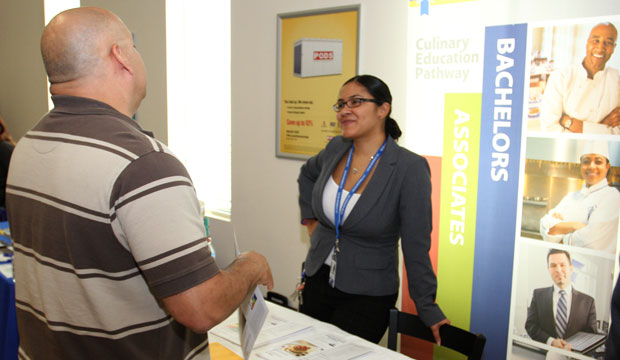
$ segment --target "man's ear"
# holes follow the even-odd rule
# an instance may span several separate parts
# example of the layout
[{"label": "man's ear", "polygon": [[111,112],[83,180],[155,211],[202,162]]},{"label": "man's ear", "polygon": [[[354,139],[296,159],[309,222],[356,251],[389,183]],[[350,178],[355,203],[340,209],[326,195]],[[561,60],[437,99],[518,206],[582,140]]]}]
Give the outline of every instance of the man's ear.
[{"label": "man's ear", "polygon": [[131,74],[133,74],[133,69],[121,48],[119,44],[113,44],[112,48],[111,49],[111,55],[116,62],[125,70],[129,72]]}]

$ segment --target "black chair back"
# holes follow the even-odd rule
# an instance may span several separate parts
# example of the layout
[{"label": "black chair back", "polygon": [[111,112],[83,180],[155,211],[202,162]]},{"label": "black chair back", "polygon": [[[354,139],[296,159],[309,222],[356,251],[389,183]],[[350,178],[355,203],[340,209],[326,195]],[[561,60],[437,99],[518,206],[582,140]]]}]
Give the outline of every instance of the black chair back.
[{"label": "black chair back", "polygon": [[290,305],[287,297],[281,294],[272,291],[268,291],[265,298],[266,300],[296,311],[298,310]]},{"label": "black chair back", "polygon": [[[481,359],[486,341],[485,335],[479,334],[475,334],[463,329],[450,325],[444,325],[440,327],[441,345],[454,350],[465,355],[470,359],[474,360]],[[402,312],[397,309],[391,309],[388,334],[388,348],[395,351],[397,346],[397,337],[398,333],[404,334],[435,343],[434,337],[430,328],[426,326],[418,316]]]}]

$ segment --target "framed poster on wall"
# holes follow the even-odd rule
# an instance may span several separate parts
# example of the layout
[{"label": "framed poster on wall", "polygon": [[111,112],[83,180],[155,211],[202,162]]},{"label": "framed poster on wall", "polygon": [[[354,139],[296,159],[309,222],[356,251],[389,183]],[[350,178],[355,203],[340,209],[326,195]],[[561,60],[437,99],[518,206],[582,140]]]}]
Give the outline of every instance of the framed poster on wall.
[{"label": "framed poster on wall", "polygon": [[339,89],[345,81],[357,74],[358,58],[359,21],[360,5],[282,14],[278,14],[277,57],[277,112],[276,157],[306,159],[319,152],[331,138],[341,133],[332,106],[336,102]]}]

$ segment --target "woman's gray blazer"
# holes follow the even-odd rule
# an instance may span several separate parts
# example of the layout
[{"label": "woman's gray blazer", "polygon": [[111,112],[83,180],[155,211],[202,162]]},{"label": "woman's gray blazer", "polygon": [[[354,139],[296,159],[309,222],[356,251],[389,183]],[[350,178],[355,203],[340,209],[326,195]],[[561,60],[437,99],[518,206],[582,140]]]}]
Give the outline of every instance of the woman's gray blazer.
[{"label": "woman's gray blazer", "polygon": [[[347,293],[377,296],[396,294],[399,290],[398,249],[398,239],[401,238],[410,294],[421,318],[429,326],[446,318],[435,303],[437,283],[431,264],[429,254],[432,223],[430,170],[426,159],[398,145],[392,138],[388,137],[387,146],[378,163],[374,173],[352,211],[342,225],[337,262],[336,288]],[[311,158],[302,166],[298,180],[300,194],[299,199],[302,219],[316,218],[319,223],[311,237],[310,248],[305,261],[306,276],[313,276],[323,264],[334,245],[336,236],[333,223],[327,219],[322,206],[323,189],[338,163],[352,145],[352,141],[339,136],[331,140],[319,154]]]}]

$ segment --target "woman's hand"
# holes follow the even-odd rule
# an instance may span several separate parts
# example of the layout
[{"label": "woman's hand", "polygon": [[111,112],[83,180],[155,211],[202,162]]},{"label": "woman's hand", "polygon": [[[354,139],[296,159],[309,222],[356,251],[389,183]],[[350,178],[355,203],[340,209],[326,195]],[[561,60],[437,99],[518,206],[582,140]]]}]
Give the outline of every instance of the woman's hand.
[{"label": "woman's hand", "polygon": [[6,141],[14,145],[16,144],[14,140],[12,138],[7,128],[3,118],[0,115],[0,141]]},{"label": "woman's hand", "polygon": [[441,345],[441,341],[439,329],[442,325],[448,324],[449,326],[450,322],[447,318],[431,326],[430,327],[434,337],[437,344],[437,345]]},{"label": "woman's hand", "polygon": [[306,226],[308,231],[309,236],[312,236],[312,234],[314,231],[318,223],[319,222],[315,219],[304,219],[304,226]]}]

